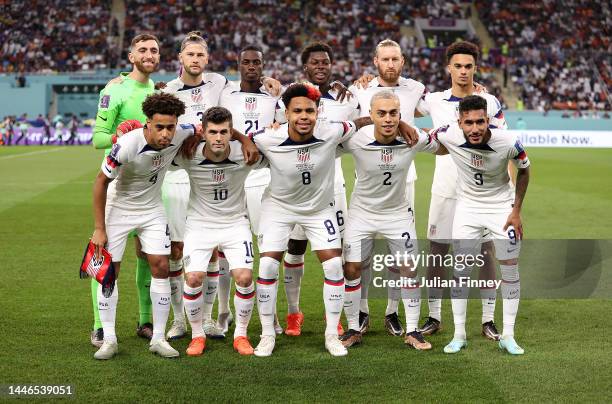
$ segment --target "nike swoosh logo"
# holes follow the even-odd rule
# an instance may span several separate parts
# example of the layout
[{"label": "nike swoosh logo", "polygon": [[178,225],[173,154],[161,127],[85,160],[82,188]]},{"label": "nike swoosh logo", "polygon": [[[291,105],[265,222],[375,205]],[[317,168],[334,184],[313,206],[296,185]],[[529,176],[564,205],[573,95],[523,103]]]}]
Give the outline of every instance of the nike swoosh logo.
[{"label": "nike swoosh logo", "polygon": [[170,245],[164,245],[164,248],[169,248],[172,246]]},{"label": "nike swoosh logo", "polygon": [[332,242],[338,239],[336,238],[332,238],[334,239],[327,239],[327,242]]},{"label": "nike swoosh logo", "polygon": [[252,260],[250,261],[245,260],[245,263],[248,264],[252,263],[253,261]]},{"label": "nike swoosh logo", "polygon": [[104,121],[107,121],[107,118],[104,118],[99,115],[97,116]]},{"label": "nike swoosh logo", "polygon": [[513,249],[507,249],[507,253],[511,253],[517,250],[517,248]]}]

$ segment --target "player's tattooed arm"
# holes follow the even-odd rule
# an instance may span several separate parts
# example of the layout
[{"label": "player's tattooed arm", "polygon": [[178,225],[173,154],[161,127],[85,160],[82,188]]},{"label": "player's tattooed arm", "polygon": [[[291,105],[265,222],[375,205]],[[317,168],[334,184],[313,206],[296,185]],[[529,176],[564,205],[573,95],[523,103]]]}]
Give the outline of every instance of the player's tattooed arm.
[{"label": "player's tattooed arm", "polygon": [[113,180],[107,177],[104,173],[99,172],[94,183],[93,197],[94,219],[94,231],[91,240],[95,247],[95,256],[99,258],[102,247],[103,249],[108,242],[105,225],[105,209],[108,185]]},{"label": "player's tattooed arm", "polygon": [[282,86],[280,82],[277,80],[273,78],[264,76],[261,80],[262,85],[263,85],[270,95],[277,97],[281,95]]},{"label": "player's tattooed arm", "polygon": [[350,100],[353,96],[353,95],[344,84],[339,81],[335,81],[330,84],[331,88],[337,92],[338,96],[338,101],[342,103],[345,99]]},{"label": "player's tattooed arm", "polygon": [[509,216],[503,229],[507,230],[510,226],[514,227],[517,239],[521,240],[523,237],[523,231],[522,220],[520,214],[525,195],[528,187],[530,172],[528,167],[524,168],[517,169],[515,199],[512,211]]},{"label": "player's tattooed arm", "polygon": [[252,165],[259,161],[259,152],[253,141],[249,137],[242,134],[236,130],[232,128],[232,140],[236,140],[241,143],[242,147],[243,154],[247,165]]}]

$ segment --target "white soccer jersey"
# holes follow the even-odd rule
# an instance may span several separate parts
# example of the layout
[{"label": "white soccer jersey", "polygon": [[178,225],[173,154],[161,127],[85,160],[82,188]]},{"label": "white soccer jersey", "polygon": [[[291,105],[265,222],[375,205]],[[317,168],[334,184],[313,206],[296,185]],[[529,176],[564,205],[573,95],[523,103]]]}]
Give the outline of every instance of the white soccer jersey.
[{"label": "white soccer jersey", "polygon": [[514,202],[514,189],[511,184],[507,168],[508,161],[512,161],[518,168],[525,168],[530,165],[529,161],[521,143],[516,136],[509,135],[507,131],[498,129],[490,129],[491,137],[486,144],[475,146],[470,144],[465,138],[463,132],[457,123],[448,126],[444,126],[433,131],[432,135],[447,148],[458,169],[458,189],[457,198],[465,207],[478,210],[507,209]]},{"label": "white soccer jersey", "polygon": [[354,122],[317,123],[312,138],[304,142],[295,142],[290,139],[288,133],[288,125],[284,124],[278,129],[265,129],[254,134],[253,139],[259,149],[269,161],[271,172],[271,181],[263,196],[263,201],[271,200],[288,211],[300,214],[307,214],[318,211],[333,203],[334,197],[333,183],[334,179],[334,162],[336,149],[339,143],[348,138],[355,130]]},{"label": "white soccer jersey", "polygon": [[[421,101],[418,105],[418,111],[423,115],[430,115],[433,122],[433,128],[437,128],[457,122],[459,116],[458,111],[459,103],[462,99],[452,95],[451,88],[444,91],[424,94]],[[457,169],[450,155],[436,156],[436,161],[432,187],[432,193],[447,198],[456,198],[457,178]],[[484,94],[477,94],[487,100],[487,114],[489,118],[489,123],[491,128],[495,128],[508,129],[500,103],[495,96],[486,93]]]},{"label": "white soccer jersey", "polygon": [[262,157],[259,164],[248,166],[244,160],[241,144],[237,141],[230,141],[230,153],[227,159],[221,162],[214,162],[208,159],[203,155],[204,143],[199,144],[193,159],[187,159],[181,155],[177,155],[174,161],[178,166],[186,170],[189,176],[191,189],[188,208],[187,222],[196,221],[205,222],[207,227],[226,227],[237,221],[248,219],[245,202],[244,182],[248,174],[252,169],[265,164]]},{"label": "white soccer jersey", "polygon": [[[421,83],[415,80],[402,77],[399,78],[398,85],[393,87],[384,87],[379,84],[378,76],[371,81],[366,89],[358,88],[353,84],[349,89],[356,97],[360,108],[359,113],[361,117],[370,116],[370,107],[372,96],[381,91],[391,91],[399,97],[401,120],[414,126],[414,116],[415,110],[426,90],[425,86]],[[417,178],[415,164],[411,164],[407,182],[414,182]]]},{"label": "white soccer jersey", "polygon": [[135,214],[156,210],[165,211],[161,199],[161,186],[166,172],[181,145],[185,139],[194,133],[194,127],[190,125],[179,125],[170,146],[161,150],[157,150],[147,144],[144,134],[144,128],[137,129],[119,137],[108,156],[103,161],[101,170],[108,178],[115,179],[115,191],[108,195],[107,204]]},{"label": "white soccer jersey", "polygon": [[381,144],[374,137],[375,126],[370,125],[360,129],[349,139],[342,143],[344,150],[351,153],[354,157],[357,176],[356,185],[351,196],[350,209],[359,209],[374,219],[381,216],[408,212],[409,202],[405,197],[407,184],[406,180],[410,166],[417,152],[421,151],[435,153],[439,145],[428,135],[419,129],[419,142],[412,148],[407,145],[403,139],[395,139],[391,144]]},{"label": "white soccer jersey", "polygon": [[[278,103],[279,97],[275,97],[266,92],[250,93],[240,91],[240,83],[232,83],[223,90],[220,99],[220,106],[227,108],[232,114],[233,128],[241,133],[246,134],[252,133],[268,127],[275,121],[280,110]],[[246,179],[246,187],[251,187],[267,185],[270,179],[269,169],[253,170]]]}]

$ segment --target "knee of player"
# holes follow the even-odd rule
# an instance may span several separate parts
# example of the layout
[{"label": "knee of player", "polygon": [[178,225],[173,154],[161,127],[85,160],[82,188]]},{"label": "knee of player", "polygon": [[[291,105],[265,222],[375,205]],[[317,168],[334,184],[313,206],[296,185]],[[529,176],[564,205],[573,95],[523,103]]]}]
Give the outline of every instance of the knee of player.
[{"label": "knee of player", "polygon": [[252,281],[252,271],[248,269],[234,269],[232,272],[236,285],[237,285],[241,287],[247,287],[251,285]]},{"label": "knee of player", "polygon": [[199,272],[193,272],[187,273],[185,277],[185,281],[188,286],[192,288],[196,288],[202,286],[205,273],[201,272],[197,271]]},{"label": "knee of player", "polygon": [[182,258],[183,252],[183,242],[173,242],[175,241],[171,242],[171,252],[170,256],[172,260],[179,260]]},{"label": "knee of player", "polygon": [[348,280],[353,280],[359,278],[361,275],[361,263],[359,262],[346,262],[344,266],[344,277]]}]

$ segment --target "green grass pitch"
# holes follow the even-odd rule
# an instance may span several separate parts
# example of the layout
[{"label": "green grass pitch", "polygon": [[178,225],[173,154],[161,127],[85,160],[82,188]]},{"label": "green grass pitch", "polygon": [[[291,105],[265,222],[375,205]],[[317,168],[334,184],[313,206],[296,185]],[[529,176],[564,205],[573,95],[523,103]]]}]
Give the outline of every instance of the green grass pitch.
[{"label": "green grass pitch", "polygon": [[[117,320],[120,353],[113,361],[95,362],[88,336],[92,321],[89,281],[81,281],[76,274],[84,245],[93,230],[91,186],[103,154],[88,147],[7,147],[0,149],[0,279],[1,313],[0,384],[73,384],[78,401],[138,402],[205,401],[425,401],[469,402],[478,401],[610,401],[612,388],[612,300],[522,300],[517,321],[517,341],[527,350],[523,357],[512,357],[499,351],[496,345],[480,336],[480,301],[470,301],[468,317],[468,348],[455,356],[444,355],[442,348],[453,337],[450,301],[443,302],[443,332],[430,338],[434,348],[431,352],[418,352],[405,348],[402,339],[386,335],[382,323],[386,301],[377,298],[370,303],[372,326],[362,346],[351,350],[347,358],[331,358],[323,348],[322,270],[309,252],[302,290],[302,308],[306,317],[303,335],[297,338],[280,336],[272,358],[241,357],[232,351],[230,338],[224,341],[209,341],[205,355],[194,359],[183,355],[178,360],[164,360],[149,354],[145,341],[136,337],[137,307],[133,268],[135,264],[131,242],[125,255]],[[531,149],[532,177],[523,213],[527,238],[612,238],[612,179],[612,156],[609,150],[563,149]],[[418,175],[416,205],[418,235],[424,238],[434,159],[424,154],[417,159]],[[256,311],[249,330],[252,342],[257,344],[260,328]],[[281,319],[286,315],[286,304],[281,285],[278,306]],[[344,164],[349,190],[352,185],[351,161]],[[496,320],[501,326],[501,298],[497,305]],[[186,339],[173,343],[184,354]],[[539,271],[524,264],[520,271]],[[426,314],[426,301],[421,308]]]}]

